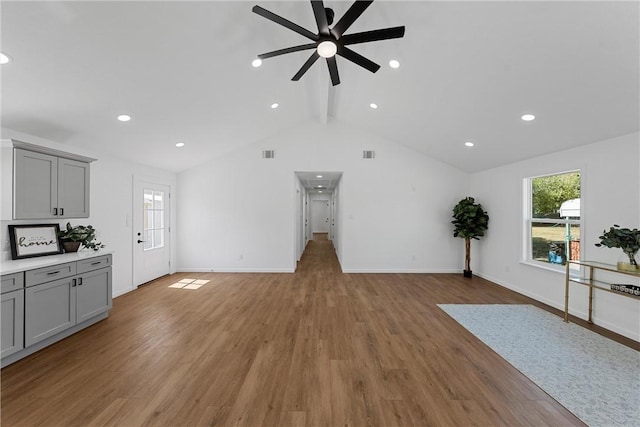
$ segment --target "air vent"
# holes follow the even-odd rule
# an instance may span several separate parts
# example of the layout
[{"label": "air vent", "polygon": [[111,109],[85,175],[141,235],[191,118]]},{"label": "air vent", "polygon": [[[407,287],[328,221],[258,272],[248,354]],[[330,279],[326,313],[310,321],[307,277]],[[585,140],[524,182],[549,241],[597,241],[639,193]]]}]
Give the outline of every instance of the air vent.
[{"label": "air vent", "polygon": [[275,150],[263,150],[262,153],[262,158],[267,159],[271,159],[275,158]]},{"label": "air vent", "polygon": [[363,151],[363,159],[375,159],[375,151],[373,150],[367,150]]}]

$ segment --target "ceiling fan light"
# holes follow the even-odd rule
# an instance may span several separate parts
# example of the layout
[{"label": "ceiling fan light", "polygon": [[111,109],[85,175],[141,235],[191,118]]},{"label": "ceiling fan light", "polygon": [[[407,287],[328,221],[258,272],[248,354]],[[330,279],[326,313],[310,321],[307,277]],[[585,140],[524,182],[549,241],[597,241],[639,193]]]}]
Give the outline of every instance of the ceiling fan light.
[{"label": "ceiling fan light", "polygon": [[334,42],[326,40],[318,44],[317,51],[320,56],[324,58],[329,58],[334,56],[337,52],[337,46]]},{"label": "ceiling fan light", "polygon": [[257,68],[261,66],[262,64],[262,60],[258,58],[254,59],[251,64],[253,66],[251,67]]}]

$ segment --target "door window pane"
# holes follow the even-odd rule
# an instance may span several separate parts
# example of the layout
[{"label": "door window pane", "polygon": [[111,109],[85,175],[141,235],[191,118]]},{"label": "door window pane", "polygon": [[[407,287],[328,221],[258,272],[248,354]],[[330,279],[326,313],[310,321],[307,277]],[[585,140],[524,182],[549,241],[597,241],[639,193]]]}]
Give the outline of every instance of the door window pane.
[{"label": "door window pane", "polygon": [[151,250],[156,248],[160,248],[164,246],[165,221],[164,198],[164,192],[147,189],[144,189],[143,208],[143,225],[145,240],[144,250]]}]

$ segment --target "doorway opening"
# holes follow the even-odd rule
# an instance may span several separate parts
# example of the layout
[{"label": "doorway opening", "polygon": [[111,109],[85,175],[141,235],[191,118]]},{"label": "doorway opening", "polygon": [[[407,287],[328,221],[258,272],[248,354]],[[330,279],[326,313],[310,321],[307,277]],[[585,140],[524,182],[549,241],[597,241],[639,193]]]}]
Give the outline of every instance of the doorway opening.
[{"label": "doorway opening", "polygon": [[340,258],[341,236],[340,205],[341,197],[340,188],[342,180],[342,172],[328,171],[313,171],[309,172],[294,172],[295,222],[295,255],[294,264],[297,270],[297,263],[301,258],[308,243],[315,238],[325,238],[331,241],[339,260]]},{"label": "doorway opening", "polygon": [[170,221],[171,194],[169,185],[151,182],[140,177],[134,176],[133,219],[133,283],[135,287],[170,273],[170,254],[171,250]]}]

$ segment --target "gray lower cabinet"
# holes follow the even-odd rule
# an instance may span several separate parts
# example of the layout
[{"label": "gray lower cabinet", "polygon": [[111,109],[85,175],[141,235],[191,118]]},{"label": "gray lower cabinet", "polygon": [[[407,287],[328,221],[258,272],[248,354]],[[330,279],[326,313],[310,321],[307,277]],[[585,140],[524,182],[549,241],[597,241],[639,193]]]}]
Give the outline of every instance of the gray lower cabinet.
[{"label": "gray lower cabinet", "polygon": [[50,266],[10,275],[2,276],[2,366],[12,363],[50,344],[76,332],[108,316],[108,312],[112,307],[112,255],[104,255],[78,261]]},{"label": "gray lower cabinet", "polygon": [[92,318],[111,309],[112,305],[112,272],[111,267],[85,273],[77,277],[78,283],[76,289],[76,322],[79,323]]},{"label": "gray lower cabinet", "polygon": [[24,337],[23,333],[24,327],[24,290],[20,289],[2,294],[0,311],[1,317],[1,346],[0,357],[4,358],[21,350],[24,348]]},{"label": "gray lower cabinet", "polygon": [[[29,346],[59,333],[77,324],[81,323],[109,310],[112,306],[112,270],[110,266],[110,255],[79,262],[90,266],[93,262],[96,266],[109,265],[108,267],[82,273],[78,275],[52,281],[31,286],[28,279],[25,294],[25,345]],[[74,272],[77,267],[74,262]]]},{"label": "gray lower cabinet", "polygon": [[17,352],[24,348],[24,277],[23,273],[15,273],[2,276],[0,288],[1,292],[1,304],[0,308],[1,320],[1,336],[0,357],[4,358]]},{"label": "gray lower cabinet", "polygon": [[29,346],[54,335],[76,324],[76,278],[65,278],[26,288],[25,293],[25,345]]}]

